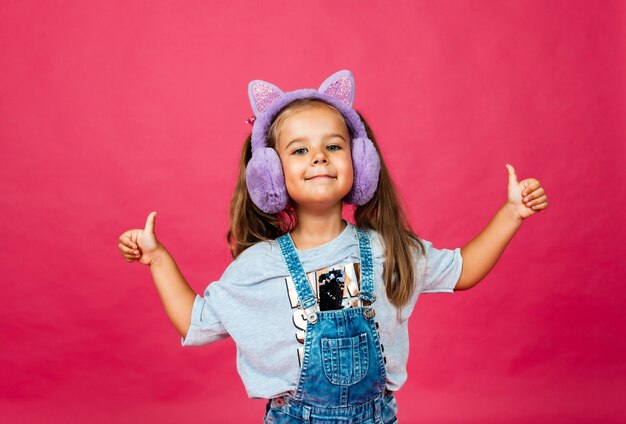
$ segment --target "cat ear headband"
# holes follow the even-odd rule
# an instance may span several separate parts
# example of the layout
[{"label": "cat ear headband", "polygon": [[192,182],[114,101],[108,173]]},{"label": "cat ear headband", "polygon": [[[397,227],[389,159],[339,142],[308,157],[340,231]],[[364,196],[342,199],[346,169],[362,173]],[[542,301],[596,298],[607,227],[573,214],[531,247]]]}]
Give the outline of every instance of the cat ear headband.
[{"label": "cat ear headband", "polygon": [[377,187],[380,169],[380,158],[372,142],[368,137],[363,123],[359,116],[352,108],[355,95],[355,84],[351,71],[341,70],[328,77],[317,90],[305,88],[285,93],[273,84],[260,80],[251,81],[248,86],[248,94],[254,115],[245,122],[253,125],[251,143],[252,157],[246,167],[246,181],[249,194],[254,204],[266,213],[279,213],[286,207],[289,198],[286,187],[281,161],[276,151],[267,145],[268,131],[277,113],[284,107],[296,99],[311,98],[323,100],[338,109],[343,115],[354,134],[351,144],[351,149],[354,177],[353,187],[344,200],[351,204],[362,205],[368,202],[373,196]]}]

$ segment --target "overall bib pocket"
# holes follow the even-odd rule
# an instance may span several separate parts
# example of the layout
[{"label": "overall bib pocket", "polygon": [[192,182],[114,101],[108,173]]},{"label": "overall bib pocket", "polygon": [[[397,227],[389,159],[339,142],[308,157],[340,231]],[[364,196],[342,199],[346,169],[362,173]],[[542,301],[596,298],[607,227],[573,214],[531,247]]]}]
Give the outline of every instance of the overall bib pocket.
[{"label": "overall bib pocket", "polygon": [[364,378],[368,371],[369,367],[369,353],[367,333],[361,333],[355,336],[334,338],[326,337],[321,338],[321,350],[323,361],[323,368],[326,378],[333,384],[347,386],[356,384]]}]

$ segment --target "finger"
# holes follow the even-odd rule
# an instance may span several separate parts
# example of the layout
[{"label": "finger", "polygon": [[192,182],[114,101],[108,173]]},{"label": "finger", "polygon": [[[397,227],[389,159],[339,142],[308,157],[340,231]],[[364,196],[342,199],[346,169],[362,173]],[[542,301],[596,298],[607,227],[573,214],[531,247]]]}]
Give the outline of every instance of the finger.
[{"label": "finger", "polygon": [[539,182],[536,179],[530,178],[522,181],[522,185],[523,184],[525,188],[522,193],[522,196],[525,196],[537,189],[541,186]]},{"label": "finger", "polygon": [[120,242],[121,242],[125,245],[131,248],[136,249],[138,248],[137,244],[133,242],[133,241],[130,236],[127,235],[125,236],[120,237]]},{"label": "finger", "polygon": [[548,196],[544,195],[532,201],[527,203],[526,206],[529,207],[538,206],[542,204],[547,202],[547,197]]},{"label": "finger", "polygon": [[136,249],[132,249],[121,243],[118,246],[121,251],[125,254],[131,256],[139,255],[139,251]]},{"label": "finger", "polygon": [[509,189],[513,188],[514,187],[518,184],[517,177],[515,170],[512,165],[508,164],[504,165],[507,167],[508,171],[508,185]]},{"label": "finger", "polygon": [[139,257],[128,255],[122,252],[120,252],[120,253],[127,262],[132,262],[139,259]]},{"label": "finger", "polygon": [[547,208],[548,204],[547,200],[546,202],[541,203],[541,204],[534,205],[530,208],[534,211],[540,211],[546,208]]},{"label": "finger", "polygon": [[522,200],[525,202],[530,201],[534,199],[537,199],[542,196],[546,194],[545,193],[542,187],[537,188],[539,189],[533,191]]},{"label": "finger", "polygon": [[144,230],[149,233],[154,233],[155,221],[156,216],[157,212],[156,211],[152,211],[148,216]]}]

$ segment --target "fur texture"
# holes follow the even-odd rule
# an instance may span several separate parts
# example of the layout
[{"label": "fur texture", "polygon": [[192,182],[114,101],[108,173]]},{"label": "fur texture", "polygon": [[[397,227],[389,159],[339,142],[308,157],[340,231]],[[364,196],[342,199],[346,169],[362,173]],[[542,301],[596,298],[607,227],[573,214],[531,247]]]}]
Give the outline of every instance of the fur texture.
[{"label": "fur texture", "polygon": [[339,110],[346,119],[354,137],[351,144],[354,179],[353,186],[344,201],[357,205],[363,205],[372,198],[377,187],[380,170],[380,158],[373,144],[369,139],[363,123],[358,115],[352,108],[354,97],[354,80],[350,71],[343,70],[335,73],[325,80],[318,90],[305,88],[285,93],[273,84],[260,80],[254,80],[249,83],[248,92],[251,105],[256,116],[252,132],[252,158],[246,168],[246,182],[252,201],[262,210],[267,213],[277,213],[283,210],[287,204],[288,197],[281,163],[277,153],[272,149],[267,147],[267,133],[277,113],[294,100],[304,98],[316,98],[331,104]]}]

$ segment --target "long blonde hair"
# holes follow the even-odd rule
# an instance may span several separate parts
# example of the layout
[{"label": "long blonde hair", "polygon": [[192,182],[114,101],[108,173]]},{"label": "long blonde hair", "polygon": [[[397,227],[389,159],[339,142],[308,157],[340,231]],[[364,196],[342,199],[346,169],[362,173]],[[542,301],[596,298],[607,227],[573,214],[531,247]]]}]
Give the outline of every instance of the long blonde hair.
[{"label": "long blonde hair", "polygon": [[[354,220],[357,227],[369,228],[378,232],[384,245],[386,257],[383,272],[387,296],[392,304],[401,310],[408,302],[415,290],[416,271],[411,249],[418,248],[418,255],[423,255],[425,251],[424,246],[419,237],[413,231],[399,202],[396,187],[388,171],[373,133],[362,115],[357,111],[364,124],[369,138],[373,143],[380,156],[381,169],[377,188],[372,200],[354,209]],[[249,247],[261,241],[273,240],[292,230],[297,222],[293,201],[290,199],[288,205],[282,212],[275,214],[268,214],[260,210],[252,201],[248,192],[246,182],[246,167],[252,156],[251,147],[251,134],[244,142],[239,165],[239,173],[230,206],[230,227],[227,234],[227,240],[233,259]],[[281,124],[290,115],[305,108],[316,107],[329,107],[343,117],[339,111],[331,105],[318,99],[297,99],[278,112],[268,132],[268,147],[275,148]],[[352,137],[352,128],[346,123]]]}]

